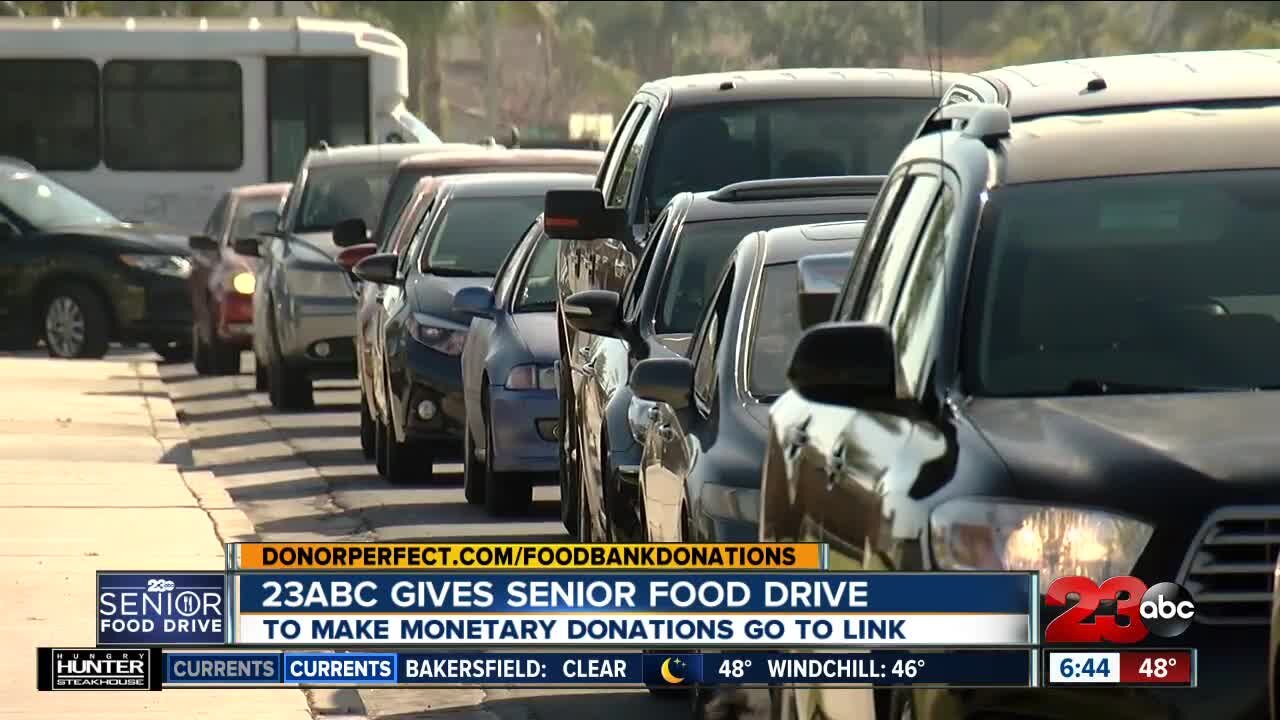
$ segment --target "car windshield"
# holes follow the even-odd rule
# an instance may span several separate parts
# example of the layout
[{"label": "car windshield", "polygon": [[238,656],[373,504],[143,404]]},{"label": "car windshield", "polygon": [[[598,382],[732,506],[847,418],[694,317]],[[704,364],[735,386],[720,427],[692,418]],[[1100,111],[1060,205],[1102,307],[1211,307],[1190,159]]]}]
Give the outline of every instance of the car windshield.
[{"label": "car windshield", "polygon": [[515,312],[550,312],[555,310],[558,293],[556,282],[556,271],[558,250],[557,243],[544,234],[540,237],[529,262],[522,286],[518,288],[516,296]]},{"label": "car windshield", "polygon": [[755,312],[754,327],[748,351],[748,391],[757,398],[775,398],[787,389],[786,371],[792,350],[803,331],[800,321],[798,303],[798,272],[795,262],[767,266],[764,270]]},{"label": "car windshield", "polygon": [[753,232],[792,225],[850,219],[855,214],[843,215],[771,216],[757,218],[705,221],[684,224],[676,241],[675,252],[663,282],[655,326],[658,333],[669,334],[691,333],[696,329],[699,319],[729,256],[745,236]]},{"label": "car windshield", "polygon": [[750,103],[717,104],[709,107],[676,112],[660,129],[644,195],[647,209],[655,216],[677,193],[707,191],[745,180],[797,177],[886,174],[900,151],[914,135],[927,111],[938,102],[931,98],[848,98],[840,99],[804,99]]},{"label": "car windshield", "polygon": [[1280,387],[1280,282],[1280,244],[1273,235],[1280,219],[1275,190],[1280,170],[1247,170],[1099,178],[1017,185],[993,191],[985,213],[971,285],[976,295],[968,304],[965,357],[966,384],[974,394],[992,396],[1047,396],[1196,391]]},{"label": "car windshield", "polygon": [[123,222],[111,213],[66,187],[41,174],[19,169],[0,168],[0,203],[38,230],[59,227],[116,225]]},{"label": "car windshield", "polygon": [[507,256],[536,216],[542,211],[545,194],[527,196],[479,197],[457,198],[448,203],[432,229],[423,270],[439,275],[493,277]]},{"label": "car windshield", "polygon": [[235,217],[233,221],[231,239],[246,238],[254,237],[274,227],[275,223],[267,223],[260,218],[260,226],[254,222],[254,216],[260,213],[271,213],[278,216],[284,196],[258,196],[239,199],[237,204]]},{"label": "car windshield", "polygon": [[301,233],[329,232],[339,221],[355,218],[362,218],[368,227],[374,227],[395,166],[386,163],[313,167],[308,169],[294,231]]}]

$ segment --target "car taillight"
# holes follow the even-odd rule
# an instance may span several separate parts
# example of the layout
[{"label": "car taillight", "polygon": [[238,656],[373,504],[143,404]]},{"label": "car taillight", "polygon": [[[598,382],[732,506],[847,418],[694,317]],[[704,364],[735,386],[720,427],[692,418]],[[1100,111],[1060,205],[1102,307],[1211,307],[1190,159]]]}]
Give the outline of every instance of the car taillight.
[{"label": "car taillight", "polygon": [[223,298],[221,305],[221,318],[222,324],[244,323],[251,322],[253,313],[252,296],[235,293],[227,293]]}]

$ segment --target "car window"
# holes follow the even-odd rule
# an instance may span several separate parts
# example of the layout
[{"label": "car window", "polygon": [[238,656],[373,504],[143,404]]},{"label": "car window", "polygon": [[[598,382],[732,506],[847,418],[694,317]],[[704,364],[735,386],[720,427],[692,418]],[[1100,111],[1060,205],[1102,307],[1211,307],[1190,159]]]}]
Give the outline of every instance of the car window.
[{"label": "car window", "polygon": [[434,197],[429,201],[418,203],[411,203],[403,208],[390,231],[379,248],[379,252],[399,254],[401,250],[411,242],[415,229],[421,226],[423,222],[430,214],[434,201]]},{"label": "car window", "polygon": [[[622,161],[609,193],[607,203],[608,207],[620,207],[625,206],[641,160],[645,153],[654,122],[659,115],[647,106],[643,106],[639,114],[639,125]],[[665,202],[660,205],[651,205],[652,208],[664,208]]]},{"label": "car window", "polygon": [[931,209],[939,186],[939,180],[934,176],[923,175],[913,177],[900,208],[891,226],[886,228],[883,243],[871,259],[876,269],[868,278],[860,317],[866,322],[883,322],[892,307],[903,271]]},{"label": "car window", "polygon": [[549,312],[555,310],[558,293],[558,287],[556,283],[556,266],[558,250],[558,243],[542,234],[534,247],[520,283],[517,288],[514,306],[515,312]]},{"label": "car window", "polygon": [[603,173],[601,190],[606,199],[620,170],[622,162],[630,145],[636,125],[642,115],[649,108],[646,104],[636,101],[631,105],[619,126],[607,150]]},{"label": "car window", "polygon": [[909,175],[907,169],[902,169],[889,178],[875,203],[864,227],[863,242],[859,243],[838,300],[834,317],[847,320],[852,318],[853,309],[864,277],[868,271],[869,261],[878,246],[882,244],[883,236],[892,225],[892,220],[901,204]]},{"label": "car window", "polygon": [[664,209],[662,213],[650,227],[643,245],[645,249],[637,266],[630,274],[623,287],[622,295],[621,316],[629,322],[633,322],[638,316],[639,308],[639,302],[645,286],[645,281],[653,262],[659,244],[658,239],[666,229],[670,216],[669,209]]},{"label": "car window", "polygon": [[34,227],[42,230],[56,227],[113,225],[122,222],[109,212],[68,188],[41,174],[18,169],[6,170],[0,169],[0,204]]},{"label": "car window", "polygon": [[222,235],[231,195],[225,192],[221,197],[211,213],[205,226],[203,234],[207,237],[217,241],[222,241]]},{"label": "car window", "polygon": [[762,274],[751,335],[748,341],[748,392],[757,398],[773,398],[788,388],[786,373],[792,350],[803,331],[799,317],[798,294],[798,272],[796,263],[782,263],[765,267]]},{"label": "car window", "polygon": [[1274,237],[1280,214],[1274,191],[1280,172],[1273,170],[1240,170],[1079,179],[1012,186],[991,191],[979,233],[965,327],[964,382],[973,394],[999,396],[1085,395],[1159,389],[1280,388],[1280,274],[1280,245]]},{"label": "car window", "polygon": [[740,219],[716,220],[691,223],[687,222],[680,228],[673,255],[667,267],[659,299],[656,327],[658,333],[690,333],[694,331],[727,259],[742,240],[751,233],[776,227],[851,219],[855,213],[847,214],[775,216]]},{"label": "car window", "polygon": [[916,397],[923,388],[927,356],[934,331],[940,320],[940,306],[943,298],[946,242],[945,230],[954,210],[954,196],[950,188],[944,185],[915,254],[911,267],[904,278],[892,325],[906,392]]},{"label": "car window", "polygon": [[379,163],[311,167],[304,186],[294,231],[300,233],[317,233],[330,231],[339,221],[355,218],[362,218],[368,227],[373,227],[387,191],[394,165]]},{"label": "car window", "polygon": [[493,291],[496,303],[505,307],[509,302],[512,289],[518,278],[521,270],[521,265],[528,254],[528,246],[541,231],[541,224],[534,220],[504,261],[495,276],[495,282]]},{"label": "car window", "polygon": [[279,213],[282,198],[275,196],[258,196],[242,198],[237,202],[235,210],[235,217],[232,224],[231,232],[227,237],[227,243],[233,242],[238,238],[255,237],[265,229],[254,225],[253,216],[258,213]]},{"label": "car window", "polygon": [[645,195],[649,207],[662,207],[677,193],[707,191],[745,180],[840,175],[878,175],[888,173],[902,147],[912,138],[926,112],[937,104],[935,98],[856,98],[814,99],[810,98],[754,102],[720,103],[705,107],[669,112],[658,133],[653,159],[646,173]]},{"label": "car window", "polygon": [[712,310],[705,319],[696,350],[694,374],[694,399],[704,410],[711,406],[716,380],[716,360],[725,328],[735,273],[735,263],[730,259],[721,275]]},{"label": "car window", "polygon": [[542,212],[545,201],[545,193],[523,196],[481,197],[456,198],[439,213],[428,234],[421,271],[444,275],[471,276],[493,276],[532,219]]},{"label": "car window", "polygon": [[[428,234],[436,216],[436,212],[425,212],[418,222],[407,245],[399,253],[398,274],[404,276],[408,271],[418,260]],[[437,198],[433,204],[441,211],[448,207],[448,203]]]}]

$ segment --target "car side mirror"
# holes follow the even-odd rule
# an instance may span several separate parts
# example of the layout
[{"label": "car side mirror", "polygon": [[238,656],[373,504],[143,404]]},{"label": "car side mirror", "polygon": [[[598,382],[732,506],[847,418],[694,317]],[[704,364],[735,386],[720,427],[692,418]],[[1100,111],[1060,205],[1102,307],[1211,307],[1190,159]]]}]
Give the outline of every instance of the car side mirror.
[{"label": "car side mirror", "polygon": [[332,230],[333,241],[336,246],[345,248],[367,243],[369,239],[368,227],[362,218],[351,218],[337,223]]},{"label": "car side mirror", "polygon": [[391,253],[371,254],[359,262],[353,267],[352,271],[359,279],[368,282],[386,285],[400,285],[402,281],[398,274],[399,255]]},{"label": "car side mirror", "polygon": [[493,318],[495,307],[495,300],[492,291],[486,287],[475,286],[460,289],[454,296],[452,303],[452,311],[459,313],[484,318]]},{"label": "car side mirror", "polygon": [[619,305],[619,295],[615,292],[604,290],[588,290],[573,294],[562,302],[562,312],[567,323],[577,331],[609,337],[619,337],[623,336]]},{"label": "car side mirror", "polygon": [[202,235],[196,235],[189,238],[189,246],[193,251],[202,252],[216,252],[218,249],[217,243],[213,238]]},{"label": "car side mirror", "polygon": [[833,314],[835,305],[852,262],[852,253],[807,256],[797,262],[798,281],[797,283],[799,316],[801,327],[805,329],[830,320]]},{"label": "car side mirror", "polygon": [[587,241],[611,238],[627,243],[631,243],[631,230],[624,210],[615,208],[605,208],[603,194],[597,189],[552,190],[547,192],[545,197],[543,225],[548,237],[559,240],[578,240]]},{"label": "car side mirror", "polygon": [[236,253],[242,255],[252,257],[261,257],[260,242],[258,238],[239,238],[233,241],[233,247]]},{"label": "car side mirror", "polygon": [[888,409],[898,405],[897,358],[895,345],[890,329],[883,325],[866,323],[826,322],[809,329],[799,340],[792,355],[787,374],[791,386],[803,397],[814,402],[836,405],[866,407],[872,409]]},{"label": "car side mirror", "polygon": [[264,210],[255,212],[250,215],[249,222],[251,229],[254,234],[267,234],[275,231],[279,223],[280,215],[276,210]]},{"label": "car side mirror", "polygon": [[352,271],[356,264],[368,257],[376,253],[377,249],[376,245],[372,243],[365,243],[344,249],[336,256],[335,261],[341,266],[348,271]]},{"label": "car side mirror", "polygon": [[630,374],[629,385],[635,397],[652,402],[665,403],[677,412],[691,405],[694,368],[692,361],[684,357],[673,358],[652,358],[643,360],[636,364]]}]

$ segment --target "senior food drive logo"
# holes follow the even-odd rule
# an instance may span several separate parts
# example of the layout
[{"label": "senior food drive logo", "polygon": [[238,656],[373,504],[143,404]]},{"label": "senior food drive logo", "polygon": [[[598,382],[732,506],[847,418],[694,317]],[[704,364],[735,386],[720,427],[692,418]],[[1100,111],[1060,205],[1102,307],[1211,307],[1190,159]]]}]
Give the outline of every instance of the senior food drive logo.
[{"label": "senior food drive logo", "polygon": [[212,572],[105,572],[98,573],[98,646],[154,644],[183,645],[215,645],[224,643],[225,591],[224,574]]},{"label": "senior food drive logo", "polygon": [[[1178,637],[1189,627],[1196,613],[1195,603],[1189,591],[1176,583],[1164,582],[1148,587],[1140,579],[1130,576],[1113,577],[1098,585],[1087,577],[1073,576],[1056,579],[1048,588],[1045,598],[1046,606],[1067,608],[1064,612],[1049,623],[1045,631],[1045,643],[1103,643],[1128,644],[1140,642],[1150,634],[1165,638]],[[1102,607],[1113,605],[1115,612],[1108,612]]]}]

